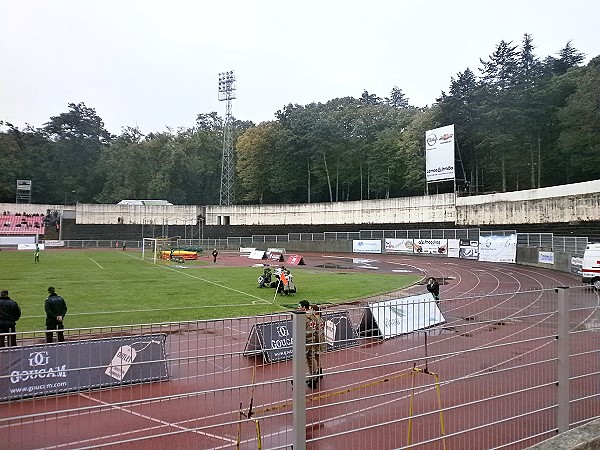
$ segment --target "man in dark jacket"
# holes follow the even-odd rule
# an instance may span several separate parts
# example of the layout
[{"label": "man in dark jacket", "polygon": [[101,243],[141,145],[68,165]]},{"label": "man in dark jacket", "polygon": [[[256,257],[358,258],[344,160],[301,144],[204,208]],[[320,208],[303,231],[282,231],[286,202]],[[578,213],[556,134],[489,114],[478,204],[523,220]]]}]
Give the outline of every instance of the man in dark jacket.
[{"label": "man in dark jacket", "polygon": [[434,277],[430,277],[428,280],[427,286],[427,290],[432,294],[437,304],[438,302],[439,304],[439,296],[440,288],[439,284]]},{"label": "man in dark jacket", "polygon": [[16,346],[16,321],[21,317],[21,311],[17,303],[9,297],[9,294],[7,290],[2,290],[0,293],[0,347],[5,347],[5,335],[8,346]]},{"label": "man in dark jacket", "polygon": [[65,301],[61,296],[57,295],[53,286],[49,286],[48,289],[49,296],[45,301],[46,323],[46,343],[53,343],[53,330],[57,330],[57,334],[58,342],[62,342],[65,340],[63,331],[64,327],[63,321],[67,311],[67,307]]}]

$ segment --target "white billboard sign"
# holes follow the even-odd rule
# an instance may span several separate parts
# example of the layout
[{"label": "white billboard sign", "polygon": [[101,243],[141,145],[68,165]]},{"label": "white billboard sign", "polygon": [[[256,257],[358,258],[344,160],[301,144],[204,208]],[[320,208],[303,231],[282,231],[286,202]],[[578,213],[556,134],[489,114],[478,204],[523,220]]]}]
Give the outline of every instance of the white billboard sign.
[{"label": "white billboard sign", "polygon": [[423,329],[445,322],[444,318],[435,301],[430,293],[423,294],[376,303],[370,303],[369,308],[381,335],[385,339]]},{"label": "white billboard sign", "polygon": [[516,254],[517,234],[512,234],[507,236],[497,236],[493,235],[489,236],[480,236],[479,241],[479,261],[496,262],[503,262],[516,263]]},{"label": "white billboard sign", "polygon": [[379,254],[382,253],[382,244],[381,240],[377,239],[378,240],[353,240],[353,253],[375,253]]},{"label": "white billboard sign", "polygon": [[385,238],[385,253],[413,253],[414,246],[413,239],[405,239]]},{"label": "white billboard sign", "polygon": [[426,182],[432,182],[448,180],[453,180],[455,176],[454,139],[454,124],[427,131],[425,135],[426,147]]}]

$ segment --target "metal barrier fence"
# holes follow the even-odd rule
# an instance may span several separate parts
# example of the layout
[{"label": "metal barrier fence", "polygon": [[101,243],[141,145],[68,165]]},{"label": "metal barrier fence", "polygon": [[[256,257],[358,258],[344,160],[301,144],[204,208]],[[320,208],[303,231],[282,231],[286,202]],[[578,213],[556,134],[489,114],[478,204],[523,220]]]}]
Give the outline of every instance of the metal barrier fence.
[{"label": "metal barrier fence", "polygon": [[[412,230],[362,230],[358,232],[291,233],[284,235],[254,235],[250,237],[232,237],[220,239],[178,239],[178,246],[194,246],[204,248],[227,248],[250,247],[260,245],[267,246],[296,241],[354,240],[363,239],[462,239],[473,241],[478,241],[480,236],[517,234],[517,246],[535,247],[560,251],[582,256],[588,242],[588,237],[560,236],[555,236],[551,233],[517,233],[513,230],[495,231],[481,231],[477,228],[472,229],[434,229]],[[67,248],[111,248],[118,247],[119,240],[69,240],[64,242]],[[128,248],[141,248],[141,241],[127,241]]]},{"label": "metal barrier fence", "polygon": [[[600,349],[597,292],[588,287],[577,287],[461,296],[444,300],[440,306],[446,322],[429,328],[382,338],[374,329],[371,316],[383,317],[377,303],[394,297],[382,296],[365,304],[339,305],[322,309],[330,328],[341,327],[340,316],[357,332],[335,341],[336,345],[320,357],[325,370],[317,388],[305,386],[304,317],[293,312],[267,316],[106,328],[66,330],[67,344],[45,344],[43,332],[18,334],[18,347],[0,352],[3,366],[9,361],[26,367],[2,373],[0,383],[12,398],[0,405],[0,427],[5,448],[100,448],[110,446],[154,448],[256,449],[311,448],[382,449],[395,448],[523,448],[600,416]],[[70,349],[102,340],[111,343],[132,360],[94,362],[93,355],[72,357]],[[59,396],[51,393],[73,374],[81,375],[93,370],[114,384],[100,388],[68,386]],[[137,384],[126,378],[127,373],[148,371],[157,362],[166,364],[168,378]],[[146,349],[140,342],[147,336],[164,336],[165,355],[143,360]],[[419,317],[386,309],[382,314],[399,324],[416,325]],[[56,367],[45,366],[45,356],[54,349],[66,361]],[[21,382],[44,387],[18,390]],[[114,368],[122,380],[115,383]]]}]

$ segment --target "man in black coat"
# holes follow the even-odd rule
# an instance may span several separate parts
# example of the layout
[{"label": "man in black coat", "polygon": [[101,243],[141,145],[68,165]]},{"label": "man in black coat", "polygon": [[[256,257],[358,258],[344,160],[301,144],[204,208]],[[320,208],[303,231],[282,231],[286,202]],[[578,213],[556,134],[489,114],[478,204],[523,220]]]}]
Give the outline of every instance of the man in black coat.
[{"label": "man in black coat", "polygon": [[53,330],[57,330],[57,334],[58,342],[62,342],[65,340],[63,331],[64,327],[63,321],[67,311],[67,307],[65,301],[61,296],[57,295],[53,286],[49,286],[48,289],[49,296],[45,301],[46,323],[46,343],[53,343]]},{"label": "man in black coat", "polygon": [[430,277],[428,280],[427,289],[433,296],[437,304],[438,302],[439,304],[439,296],[440,288],[439,284],[434,277]]},{"label": "man in black coat", "polygon": [[0,347],[5,347],[5,335],[8,346],[16,346],[16,321],[18,321],[21,315],[21,310],[17,303],[9,297],[9,294],[7,290],[2,290],[0,293]]}]

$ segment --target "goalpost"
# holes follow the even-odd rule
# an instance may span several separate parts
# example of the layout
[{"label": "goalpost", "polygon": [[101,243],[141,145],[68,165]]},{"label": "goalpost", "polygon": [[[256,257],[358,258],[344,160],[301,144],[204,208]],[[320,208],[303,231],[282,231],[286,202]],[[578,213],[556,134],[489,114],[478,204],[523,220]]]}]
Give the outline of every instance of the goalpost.
[{"label": "goalpost", "polygon": [[157,250],[158,244],[156,238],[143,238],[142,247],[142,260],[145,261],[151,257],[153,264],[156,264],[157,256],[158,248]]},{"label": "goalpost", "polygon": [[152,260],[153,264],[156,264],[157,260],[164,259],[164,252],[167,252],[176,247],[177,242],[177,238],[163,238],[143,238],[142,247],[142,260]]}]

